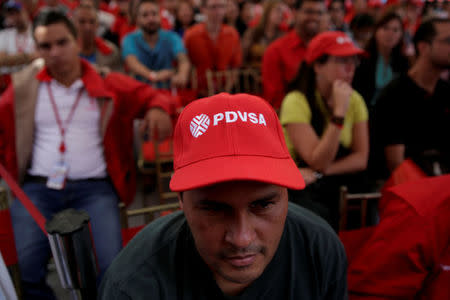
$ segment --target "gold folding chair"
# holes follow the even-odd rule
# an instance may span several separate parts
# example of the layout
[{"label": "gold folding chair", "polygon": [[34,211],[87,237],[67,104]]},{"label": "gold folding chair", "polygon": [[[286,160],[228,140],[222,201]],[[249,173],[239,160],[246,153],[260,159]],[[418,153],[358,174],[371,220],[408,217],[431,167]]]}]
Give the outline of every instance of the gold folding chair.
[{"label": "gold folding chair", "polygon": [[260,70],[255,68],[247,67],[248,68],[243,68],[239,70],[238,80],[235,86],[235,93],[246,93],[254,95],[262,95],[262,82]]},{"label": "gold folding chair", "polygon": [[339,231],[343,231],[347,230],[348,218],[349,212],[354,211],[359,211],[361,228],[367,227],[367,219],[368,205],[369,201],[378,201],[381,197],[381,192],[361,193],[357,193],[353,194],[348,192],[347,186],[342,186],[340,190],[340,214]]},{"label": "gold folding chair", "polygon": [[208,97],[222,92],[232,93],[234,89],[238,83],[239,79],[239,69],[233,69],[229,70],[216,71],[208,70],[207,69],[206,74]]},{"label": "gold folding chair", "polygon": [[[142,147],[138,163],[138,170],[144,175],[149,175],[154,177],[160,204],[164,204],[171,199],[176,199],[177,195],[176,193],[170,191],[169,186],[170,178],[173,172],[173,143],[171,138],[160,142],[152,142]],[[143,151],[147,150],[154,152],[147,155],[150,157],[144,157]]]}]

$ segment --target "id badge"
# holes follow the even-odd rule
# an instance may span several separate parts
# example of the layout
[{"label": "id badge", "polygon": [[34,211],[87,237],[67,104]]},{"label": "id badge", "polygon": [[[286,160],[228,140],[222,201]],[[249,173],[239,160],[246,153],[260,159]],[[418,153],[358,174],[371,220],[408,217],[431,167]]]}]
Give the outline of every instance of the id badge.
[{"label": "id badge", "polygon": [[48,188],[53,189],[60,190],[64,188],[65,186],[67,176],[68,172],[68,165],[63,162],[58,162],[54,167],[51,174],[48,178],[46,185]]}]

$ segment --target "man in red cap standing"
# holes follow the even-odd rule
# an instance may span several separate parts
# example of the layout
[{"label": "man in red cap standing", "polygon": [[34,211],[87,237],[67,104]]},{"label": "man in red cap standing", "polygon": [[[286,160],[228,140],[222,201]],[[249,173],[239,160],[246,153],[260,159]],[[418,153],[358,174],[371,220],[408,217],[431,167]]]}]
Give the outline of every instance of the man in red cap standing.
[{"label": "man in red cap standing", "polygon": [[290,156],[285,143],[281,126],[275,112],[267,102],[256,96],[220,94],[196,101],[187,106],[180,116],[174,134],[174,172],[170,185],[172,190],[179,192],[179,202],[183,212],[178,212],[160,219],[146,227],[117,258],[106,274],[101,286],[99,299],[140,299],[144,296],[149,299],[239,299],[346,299],[346,258],[341,244],[329,226],[317,216],[298,206],[288,203],[287,188],[300,189],[305,186],[302,176]]}]

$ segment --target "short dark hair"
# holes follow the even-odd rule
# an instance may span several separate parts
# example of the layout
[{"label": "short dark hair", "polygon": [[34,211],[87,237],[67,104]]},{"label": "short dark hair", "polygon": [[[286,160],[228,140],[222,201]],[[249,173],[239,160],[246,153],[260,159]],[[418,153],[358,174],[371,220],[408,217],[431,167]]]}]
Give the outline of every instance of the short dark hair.
[{"label": "short dark hair", "polygon": [[358,14],[351,20],[350,25],[351,30],[353,31],[356,29],[374,27],[375,25],[375,21],[373,17],[369,14],[365,13],[360,13],[362,14]]},{"label": "short dark hair", "polygon": [[429,19],[420,24],[414,36],[413,40],[415,49],[417,54],[419,54],[418,47],[418,43],[422,42],[431,43],[437,34],[435,24],[438,23],[448,23],[450,22],[450,18],[441,18],[435,17],[430,19]]},{"label": "short dark hair", "polygon": [[295,8],[298,10],[299,9],[301,9],[302,5],[306,2],[318,2],[325,3],[325,1],[323,0],[297,0],[295,4]]},{"label": "short dark hair", "polygon": [[346,11],[346,7],[345,2],[344,0],[331,0],[330,2],[329,0],[328,8],[327,6],[328,10],[330,9],[332,4],[335,3],[340,3],[342,5],[344,12]]},{"label": "short dark hair", "polygon": [[141,5],[145,3],[149,3],[154,4],[158,6],[159,6],[159,2],[156,0],[140,0],[137,5],[136,8],[136,13],[137,13]]},{"label": "short dark hair", "polygon": [[33,34],[37,27],[42,26],[47,26],[55,24],[62,24],[66,26],[75,39],[77,38],[77,32],[76,28],[72,22],[66,15],[66,14],[58,10],[54,10],[53,9],[49,10],[45,10],[40,13],[35,19],[34,23],[33,24]]}]

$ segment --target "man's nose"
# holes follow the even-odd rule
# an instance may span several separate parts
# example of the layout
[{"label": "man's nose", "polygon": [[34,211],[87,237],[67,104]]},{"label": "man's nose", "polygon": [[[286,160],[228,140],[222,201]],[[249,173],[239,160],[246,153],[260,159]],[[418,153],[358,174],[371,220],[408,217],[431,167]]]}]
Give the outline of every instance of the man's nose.
[{"label": "man's nose", "polygon": [[255,230],[250,217],[246,212],[240,212],[231,217],[230,218],[225,236],[225,241],[230,244],[237,248],[245,248],[251,245],[255,238]]}]

